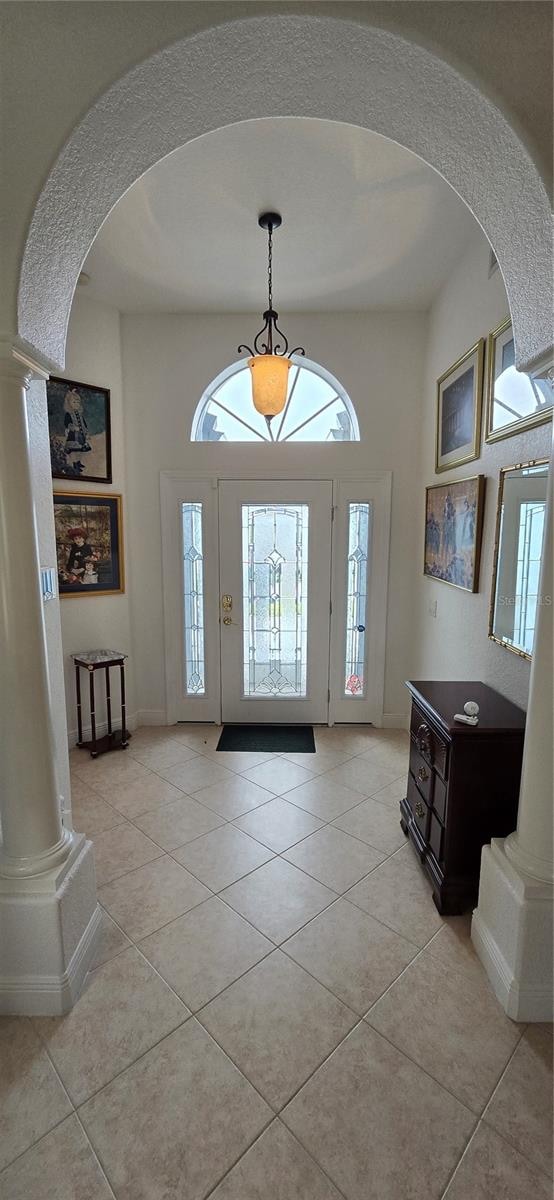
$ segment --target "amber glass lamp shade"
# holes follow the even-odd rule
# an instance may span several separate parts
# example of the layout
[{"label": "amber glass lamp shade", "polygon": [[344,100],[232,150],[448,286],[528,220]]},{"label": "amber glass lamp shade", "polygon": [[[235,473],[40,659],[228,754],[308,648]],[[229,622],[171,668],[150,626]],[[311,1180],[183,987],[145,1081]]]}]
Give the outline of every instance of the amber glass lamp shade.
[{"label": "amber glass lamp shade", "polygon": [[292,364],[289,359],[272,354],[264,354],[249,358],[248,363],[251,372],[252,388],[252,398],[255,409],[264,416],[269,419],[283,411],[286,401],[289,371]]}]

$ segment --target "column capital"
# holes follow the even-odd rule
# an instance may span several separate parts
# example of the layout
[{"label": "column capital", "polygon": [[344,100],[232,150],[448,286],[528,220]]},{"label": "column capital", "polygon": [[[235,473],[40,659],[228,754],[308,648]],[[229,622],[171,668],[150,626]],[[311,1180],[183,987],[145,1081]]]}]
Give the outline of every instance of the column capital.
[{"label": "column capital", "polygon": [[36,356],[32,348],[28,346],[16,335],[11,335],[0,331],[0,378],[18,383],[26,389],[33,379],[48,380],[50,372],[49,365],[41,356]]}]

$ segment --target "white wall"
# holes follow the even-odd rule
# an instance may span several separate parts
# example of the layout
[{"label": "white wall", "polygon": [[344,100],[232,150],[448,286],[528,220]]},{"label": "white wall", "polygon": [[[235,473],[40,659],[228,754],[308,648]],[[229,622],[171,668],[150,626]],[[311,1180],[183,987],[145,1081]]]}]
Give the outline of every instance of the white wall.
[{"label": "white wall", "polygon": [[[122,316],[78,292],[69,329],[67,376],[111,387],[114,488],[75,484],[73,489],[119,491],[125,494],[126,595],[61,601],[65,661],[72,650],[108,643],[129,652],[129,711],[145,724],[165,720],[164,650],[159,479],[161,470],[192,470],[212,476],[222,470],[242,472],[252,463],[278,479],[280,462],[303,476],[307,454],[312,454],[319,474],[328,478],[345,470],[380,467],[393,471],[393,502],[386,658],[385,715],[397,719],[407,712],[406,678],[480,678],[519,704],[526,706],[530,664],[488,640],[488,612],[493,549],[498,471],[500,466],[548,455],[551,425],[482,448],[481,459],[439,477],[434,470],[436,379],[463,351],[503,320],[508,308],[500,272],[488,277],[489,246],[478,230],[429,313],[305,314],[281,318],[288,335],[341,380],[357,408],[362,441],[358,444],[268,446],[189,443],[194,408],[206,386],[235,357],[238,342],[250,339],[259,325],[259,315],[184,315]],[[488,476],[479,594],[471,595],[422,576],[425,485],[478,473]],[[74,730],[74,683],[69,667],[67,683],[69,727]],[[437,600],[436,619],[429,611]]]},{"label": "white wall", "polygon": [[[488,278],[489,246],[483,235],[476,231],[462,259],[443,287],[430,312],[426,359],[420,464],[421,483],[417,503],[420,553],[423,553],[424,503],[426,485],[483,474],[487,477],[479,593],[469,594],[423,576],[419,568],[416,574],[414,596],[415,618],[418,634],[415,645],[414,676],[420,679],[467,679],[482,680],[524,708],[527,704],[530,663],[488,639],[488,623],[499,469],[504,466],[550,455],[552,423],[492,444],[483,443],[480,458],[448,473],[435,475],[436,379],[481,337],[497,326],[508,314],[505,292],[499,270]],[[430,607],[437,601],[437,618],[431,616]]]},{"label": "white wall", "polygon": [[150,712],[150,720],[161,720],[165,706],[159,483],[160,469],[193,469],[213,476],[219,468],[243,470],[250,464],[265,464],[269,475],[279,479],[279,463],[305,473],[306,455],[311,455],[322,477],[330,478],[344,469],[382,468],[393,471],[393,501],[388,625],[386,651],[385,714],[397,718],[406,712],[407,700],[403,684],[413,638],[411,591],[418,531],[418,515],[414,513],[413,498],[416,489],[417,447],[426,321],[423,314],[304,314],[281,318],[292,345],[302,342],[308,355],[325,366],[344,384],[353,401],[359,418],[362,442],[357,445],[336,443],[312,448],[304,444],[274,446],[189,443],[190,429],[195,408],[206,386],[236,355],[238,343],[251,338],[259,326],[259,315],[205,316],[123,316],[122,329],[129,518],[128,537],[129,584],[131,592],[137,709]]},{"label": "white wall", "polygon": [[[55,479],[54,487],[56,491],[123,494],[123,527],[125,566],[129,566],[126,548],[127,509],[125,501],[126,455],[122,395],[119,312],[88,298],[79,289],[74,303],[68,332],[66,377],[82,383],[89,383],[110,389],[112,449],[112,485]],[[130,605],[129,582],[126,576],[126,591],[122,594],[107,596],[93,595],[62,597],[60,601],[66,694],[68,731],[71,744],[76,741],[76,712],[74,667],[70,656],[75,651],[105,647],[125,652],[131,656],[126,668],[127,709],[132,725],[135,712],[133,676],[133,661],[130,631]],[[97,717],[101,725],[104,717],[103,691],[104,681],[102,673],[98,673],[96,680]],[[119,727],[119,682],[112,670],[112,693],[114,700],[114,723]],[[87,697],[86,681],[82,672],[82,686]],[[84,721],[88,720],[85,698]]]}]

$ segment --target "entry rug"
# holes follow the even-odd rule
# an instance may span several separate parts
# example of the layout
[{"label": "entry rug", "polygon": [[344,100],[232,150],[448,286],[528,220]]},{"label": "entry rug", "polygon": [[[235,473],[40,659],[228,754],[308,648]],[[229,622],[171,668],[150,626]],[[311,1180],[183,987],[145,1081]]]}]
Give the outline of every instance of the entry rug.
[{"label": "entry rug", "polygon": [[224,725],[217,747],[218,751],[237,751],[277,753],[315,753],[315,743],[312,725],[264,725]]}]

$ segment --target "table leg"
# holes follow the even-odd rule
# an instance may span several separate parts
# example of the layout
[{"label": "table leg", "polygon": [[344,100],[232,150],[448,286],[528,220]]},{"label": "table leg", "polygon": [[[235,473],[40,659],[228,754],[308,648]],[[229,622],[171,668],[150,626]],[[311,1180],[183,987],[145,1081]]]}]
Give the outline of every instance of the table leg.
[{"label": "table leg", "polygon": [[75,663],[76,681],[77,713],[78,729],[78,738],[77,745],[81,746],[83,741],[82,718],[81,693],[80,680],[80,667]]},{"label": "table leg", "polygon": [[126,724],[126,708],[125,685],[124,664],[121,662],[120,667],[121,703],[121,717],[122,723],[121,742],[122,748],[127,748],[128,742]]},{"label": "table leg", "polygon": [[107,665],[105,669],[106,683],[106,695],[107,717],[108,735],[110,736],[112,732],[111,707],[110,678],[110,669]]},{"label": "table leg", "polygon": [[90,705],[91,727],[91,757],[95,758],[97,756],[96,741],[95,699],[94,678],[94,670],[89,670],[89,687]]}]

